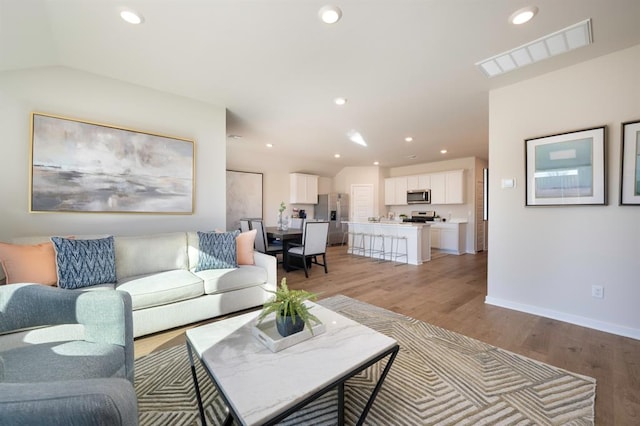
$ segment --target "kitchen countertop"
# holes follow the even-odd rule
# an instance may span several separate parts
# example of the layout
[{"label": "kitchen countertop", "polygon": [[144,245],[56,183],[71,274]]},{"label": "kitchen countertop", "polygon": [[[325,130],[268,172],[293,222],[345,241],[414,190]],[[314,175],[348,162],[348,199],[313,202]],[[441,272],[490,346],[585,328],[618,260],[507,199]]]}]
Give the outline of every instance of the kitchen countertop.
[{"label": "kitchen countertop", "polygon": [[406,227],[410,226],[417,227],[430,226],[433,222],[422,223],[412,222],[407,222],[385,221],[376,222],[366,221],[344,221],[341,223],[351,224],[368,225],[366,224],[372,225],[395,226],[399,226]]}]

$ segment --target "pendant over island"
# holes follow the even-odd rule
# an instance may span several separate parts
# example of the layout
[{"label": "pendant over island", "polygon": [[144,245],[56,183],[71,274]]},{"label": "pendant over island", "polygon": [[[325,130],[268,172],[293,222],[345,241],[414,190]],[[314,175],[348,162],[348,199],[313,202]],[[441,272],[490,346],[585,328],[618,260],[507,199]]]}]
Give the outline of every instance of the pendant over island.
[{"label": "pendant over island", "polygon": [[396,222],[346,221],[341,223],[348,224],[348,253],[383,260],[407,263],[414,265],[418,265],[431,260],[431,240],[429,223],[408,223]]}]

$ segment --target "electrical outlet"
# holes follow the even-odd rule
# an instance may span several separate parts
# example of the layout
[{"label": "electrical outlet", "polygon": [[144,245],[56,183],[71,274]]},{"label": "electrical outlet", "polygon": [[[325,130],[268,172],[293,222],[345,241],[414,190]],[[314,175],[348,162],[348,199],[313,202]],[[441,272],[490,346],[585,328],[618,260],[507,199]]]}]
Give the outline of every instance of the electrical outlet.
[{"label": "electrical outlet", "polygon": [[599,285],[592,285],[592,289],[591,293],[592,297],[596,298],[600,298],[600,299],[604,298],[604,287]]}]

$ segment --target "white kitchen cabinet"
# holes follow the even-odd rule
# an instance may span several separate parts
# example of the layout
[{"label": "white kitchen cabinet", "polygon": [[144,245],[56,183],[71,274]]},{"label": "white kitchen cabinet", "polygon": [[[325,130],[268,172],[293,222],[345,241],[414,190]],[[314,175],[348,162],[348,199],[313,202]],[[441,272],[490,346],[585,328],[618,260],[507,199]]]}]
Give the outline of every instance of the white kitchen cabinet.
[{"label": "white kitchen cabinet", "polygon": [[445,192],[446,204],[464,204],[465,200],[464,199],[464,170],[447,171],[446,173]]},{"label": "white kitchen cabinet", "polygon": [[429,174],[424,174],[426,175],[418,175],[419,188],[416,189],[431,189],[431,178]]},{"label": "white kitchen cabinet", "polygon": [[442,228],[440,236],[440,247],[442,250],[453,251],[459,253],[458,241],[458,237],[459,233],[457,227],[453,228]]},{"label": "white kitchen cabinet", "polygon": [[385,179],[385,205],[407,205],[406,197],[407,189],[407,179],[406,175],[401,177],[397,177],[389,178]]},{"label": "white kitchen cabinet", "polygon": [[431,247],[452,253],[458,255],[464,253],[466,249],[466,223],[456,223],[434,222],[431,226]]},{"label": "white kitchen cabinet", "polygon": [[431,193],[431,204],[446,204],[446,173],[436,173],[430,175]]},{"label": "white kitchen cabinet", "polygon": [[419,182],[418,175],[413,175],[411,176],[407,176],[407,189],[410,190],[415,190],[420,189],[419,186]]},{"label": "white kitchen cabinet", "polygon": [[421,190],[430,189],[431,184],[430,181],[430,175],[426,174],[421,175],[415,175],[407,176],[407,190]]},{"label": "white kitchen cabinet", "polygon": [[464,204],[464,170],[453,170],[455,171],[450,171],[432,174],[430,175],[431,195],[431,204]]},{"label": "white kitchen cabinet", "polygon": [[318,204],[318,176],[298,173],[292,173],[290,176],[290,204]]},{"label": "white kitchen cabinet", "polygon": [[441,229],[436,227],[435,228],[432,224],[430,231],[431,241],[431,247],[436,249],[440,249],[441,242],[440,244]]},{"label": "white kitchen cabinet", "polygon": [[385,179],[385,205],[406,205],[406,194],[407,190],[420,190],[431,189],[431,204],[465,204],[464,193],[465,195],[464,187],[465,183],[464,176],[464,170],[454,170],[450,171],[428,174],[405,176],[389,178]]}]

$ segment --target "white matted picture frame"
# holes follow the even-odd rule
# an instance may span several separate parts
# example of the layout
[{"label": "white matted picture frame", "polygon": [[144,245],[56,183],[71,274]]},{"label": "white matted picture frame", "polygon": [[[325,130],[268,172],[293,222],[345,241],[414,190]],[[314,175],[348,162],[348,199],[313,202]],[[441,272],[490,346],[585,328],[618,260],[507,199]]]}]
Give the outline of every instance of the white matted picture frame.
[{"label": "white matted picture frame", "polygon": [[607,203],[606,190],[606,126],[593,128],[525,140],[525,159],[526,177],[525,181],[526,199],[526,206],[604,205]]},{"label": "white matted picture frame", "polygon": [[640,205],[640,120],[622,123],[621,160],[620,202],[620,205]]},{"label": "white matted picture frame", "polygon": [[30,212],[134,213],[192,214],[194,210],[195,143],[191,140],[160,135],[53,115],[33,112],[31,118]]}]

